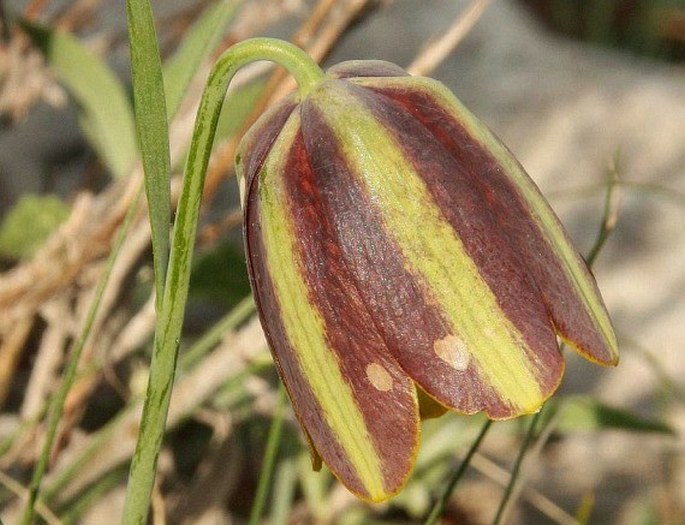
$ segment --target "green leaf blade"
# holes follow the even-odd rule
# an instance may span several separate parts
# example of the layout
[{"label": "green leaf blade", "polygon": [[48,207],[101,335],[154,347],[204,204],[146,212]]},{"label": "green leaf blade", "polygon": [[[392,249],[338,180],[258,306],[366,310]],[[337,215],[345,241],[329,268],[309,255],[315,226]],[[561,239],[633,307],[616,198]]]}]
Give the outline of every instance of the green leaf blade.
[{"label": "green leaf blade", "polygon": [[626,409],[610,406],[588,396],[576,396],[565,399],[557,415],[558,419],[556,426],[557,431],[564,433],[583,432],[592,432],[602,430],[620,430],[634,432],[646,432],[675,435],[675,431],[669,425],[655,418],[642,416]]},{"label": "green leaf blade", "polygon": [[96,57],[80,42],[74,36],[22,20],[21,24],[24,30],[43,53],[49,66],[55,71],[62,84],[66,87],[78,106],[80,122],[85,135],[114,177],[121,178],[128,174],[138,154],[136,145],[134,120],[129,99],[121,82],[103,61]]},{"label": "green leaf blade", "polygon": [[43,196],[27,194],[21,198],[4,219],[0,225],[0,256],[19,259],[31,257],[51,234],[69,215],[69,207],[57,197],[53,195],[47,195]]},{"label": "green leaf blade", "polygon": [[140,143],[152,237],[153,258],[157,303],[159,307],[163,292],[169,253],[169,238],[171,207],[170,202],[170,159],[168,125],[161,62],[152,12],[149,2],[139,2],[127,1],[127,12],[128,20],[137,135]]}]

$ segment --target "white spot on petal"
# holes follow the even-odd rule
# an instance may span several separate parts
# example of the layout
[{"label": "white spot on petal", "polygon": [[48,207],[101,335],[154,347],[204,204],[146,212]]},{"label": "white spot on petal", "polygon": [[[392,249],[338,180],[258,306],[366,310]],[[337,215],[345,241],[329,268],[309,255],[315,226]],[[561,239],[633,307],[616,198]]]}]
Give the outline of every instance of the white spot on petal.
[{"label": "white spot on petal", "polygon": [[465,344],[461,338],[453,334],[447,336],[434,342],[433,348],[437,356],[457,371],[463,371],[467,369],[469,364],[470,356]]},{"label": "white spot on petal", "polygon": [[393,379],[385,368],[378,363],[371,363],[366,368],[367,377],[373,386],[380,391],[390,391],[393,387]]}]

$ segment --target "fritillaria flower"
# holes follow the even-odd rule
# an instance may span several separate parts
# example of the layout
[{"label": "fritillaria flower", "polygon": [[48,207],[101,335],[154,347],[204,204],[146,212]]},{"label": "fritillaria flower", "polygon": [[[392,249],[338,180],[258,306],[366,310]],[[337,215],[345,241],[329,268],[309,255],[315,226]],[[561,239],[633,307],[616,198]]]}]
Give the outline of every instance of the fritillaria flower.
[{"label": "fritillaria flower", "polygon": [[287,99],[266,113],[242,140],[237,162],[243,196],[245,242],[251,281],[266,336],[297,416],[313,451],[354,494],[376,502],[396,494],[407,480],[417,454],[420,418],[447,409],[463,414],[483,412],[491,419],[505,419],[536,412],[558,387],[565,367],[559,338],[590,361],[613,366],[618,360],[616,339],[596,283],[550,206],[507,148],[438,81],[409,75],[396,65],[377,61],[352,61],[335,66],[304,97]]}]

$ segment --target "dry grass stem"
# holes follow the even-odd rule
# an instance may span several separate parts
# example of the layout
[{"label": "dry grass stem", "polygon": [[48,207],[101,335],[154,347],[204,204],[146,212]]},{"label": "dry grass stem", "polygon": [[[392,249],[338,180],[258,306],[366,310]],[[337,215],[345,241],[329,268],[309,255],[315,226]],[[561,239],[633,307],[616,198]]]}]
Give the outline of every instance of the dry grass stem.
[{"label": "dry grass stem", "polygon": [[28,317],[21,320],[11,328],[5,339],[0,339],[0,408],[3,405],[9,390],[11,380],[19,363],[24,346],[34,323],[33,317]]},{"label": "dry grass stem", "polygon": [[[12,493],[16,495],[20,501],[26,499],[28,496],[28,489],[0,470],[0,484]],[[62,521],[43,503],[39,501],[36,505],[36,513],[49,525],[62,525]]]},{"label": "dry grass stem", "polygon": [[78,281],[88,263],[107,254],[110,247],[111,239],[122,219],[128,202],[118,200],[126,197],[122,193],[122,185],[116,183],[109,189],[96,197],[82,193],[74,202],[70,217],[52,236],[32,259],[19,264],[0,276],[0,310],[4,312],[0,324],[0,337],[4,336],[19,319],[34,316],[43,303],[55,296],[65,292]]},{"label": "dry grass stem", "polygon": [[114,341],[108,352],[107,364],[111,366],[123,360],[152,337],[156,315],[155,308],[155,297],[153,292],[148,298],[145,303],[133,316]]},{"label": "dry grass stem", "polygon": [[476,0],[471,5],[464,13],[459,15],[447,31],[437,39],[429,43],[425,50],[418,55],[411,64],[407,67],[407,71],[414,75],[423,76],[429,75],[441,63],[446,59],[472,29],[484,13],[490,3],[490,0]]},{"label": "dry grass stem", "polygon": [[55,383],[63,363],[64,351],[67,341],[73,337],[74,321],[69,306],[70,298],[64,295],[55,298],[42,307],[42,316],[47,325],[42,337],[34,362],[20,412],[22,419],[29,420],[37,416],[46,404],[55,387]]},{"label": "dry grass stem", "polygon": [[[203,359],[196,367],[179,378],[173,392],[167,426],[170,430],[190,417],[220,389],[227,381],[243,372],[248,364],[265,352],[266,344],[258,320],[254,318],[237,332],[228,334],[217,348]],[[80,465],[80,475],[69,479],[60,491],[60,500],[66,500],[78,494],[104,474],[131,457],[134,449],[137,436],[137,429],[142,407],[141,400],[129,404],[122,414],[100,439],[94,437],[91,441],[96,441],[97,449],[91,450],[87,457],[79,457],[87,452],[91,444],[77,444],[64,451],[65,458],[46,477],[45,486],[50,487],[55,480],[60,478],[64,472],[72,466],[73,461],[83,461]],[[67,462],[66,457],[72,458]]]}]

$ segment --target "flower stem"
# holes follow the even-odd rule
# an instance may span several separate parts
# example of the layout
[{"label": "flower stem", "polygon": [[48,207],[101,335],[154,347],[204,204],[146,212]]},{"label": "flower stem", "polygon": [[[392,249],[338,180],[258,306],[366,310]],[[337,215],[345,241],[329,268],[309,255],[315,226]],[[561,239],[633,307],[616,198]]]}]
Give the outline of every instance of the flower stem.
[{"label": "flower stem", "polygon": [[257,38],[239,42],[222,54],[211,71],[199,106],[184,172],[183,185],[179,199],[164,292],[158,315],[147,390],[138,440],[130,469],[123,520],[125,524],[146,524],[150,497],[155,478],[156,465],[162,442],[174,377],[189,283],[191,262],[204,183],[219,116],[228,86],[236,72],[248,63],[261,60],[272,61],[285,67],[297,81],[301,98],[305,96],[325,78],[323,71],[305,52],[290,43],[270,38]]},{"label": "flower stem", "polygon": [[223,69],[232,77],[237,70],[250,63],[263,60],[273,62],[282,66],[291,74],[298,84],[298,90],[302,98],[306,97],[313,88],[324,80],[325,74],[318,64],[304,51],[292,44],[278,39],[261,37],[245,40],[236,44],[227,50],[218,60],[214,68],[215,71]]},{"label": "flower stem", "polygon": [[434,506],[424,525],[435,525],[442,514],[457,484],[461,479],[465,473],[472,459],[492,424],[492,420],[487,419],[483,425],[478,435],[471,445],[466,455],[463,459],[459,467],[454,473],[447,484],[441,496],[437,501]]},{"label": "flower stem", "polygon": [[285,389],[281,383],[279,383],[276,404],[276,408],[268,435],[266,449],[260,474],[257,489],[250,513],[249,521],[249,525],[258,525],[262,515],[278,450],[281,437],[284,418],[284,412],[286,400]]},{"label": "flower stem", "polygon": [[500,525],[508,508],[509,502],[515,486],[519,478],[519,473],[526,453],[535,435],[535,430],[543,412],[543,408],[532,416],[531,420],[522,444],[513,466],[509,481],[507,485],[503,496],[501,500],[495,517],[493,521],[493,525]]}]

